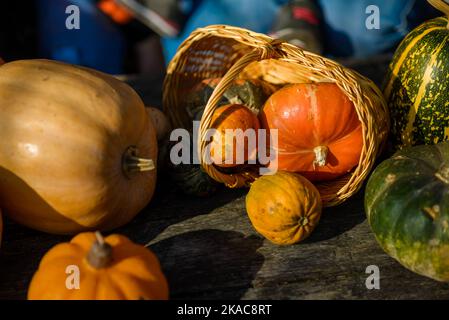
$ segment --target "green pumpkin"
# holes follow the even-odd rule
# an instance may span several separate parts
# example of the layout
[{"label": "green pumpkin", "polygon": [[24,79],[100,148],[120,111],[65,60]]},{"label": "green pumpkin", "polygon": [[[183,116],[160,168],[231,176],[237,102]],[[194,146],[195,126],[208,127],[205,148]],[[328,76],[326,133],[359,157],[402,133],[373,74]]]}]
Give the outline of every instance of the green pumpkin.
[{"label": "green pumpkin", "polygon": [[386,253],[398,261],[407,268],[419,274],[441,281],[449,281],[449,142],[443,142],[433,146],[425,145],[408,148],[397,152],[392,158],[385,161],[377,167],[368,182],[365,195],[365,208],[368,220],[377,240]]},{"label": "green pumpkin", "polygon": [[[166,160],[166,170],[171,180],[184,194],[200,197],[206,197],[210,196],[216,192],[219,186],[219,184],[206,173],[199,164],[173,164],[170,158],[170,151],[177,142],[170,142],[167,147]],[[191,148],[191,163],[193,163],[193,151]],[[192,148],[193,144],[192,137],[191,135],[190,145]]]},{"label": "green pumpkin", "polygon": [[[396,51],[388,71],[384,86],[384,94],[389,107],[392,127],[391,132],[392,141],[397,149],[420,144],[435,144],[449,139],[449,30],[448,26],[449,22],[447,17],[442,17],[425,22],[407,35]],[[449,13],[449,5],[444,4],[442,0],[431,0],[432,4],[445,12]]]},{"label": "green pumpkin", "polygon": [[[277,87],[261,80],[248,80],[236,79],[225,92],[218,102],[218,106],[221,106],[229,104],[243,104],[257,114],[271,94],[276,91]],[[205,107],[214,90],[222,78],[213,78],[211,79],[205,79],[192,90],[188,96],[186,110],[192,120],[200,120]]]},{"label": "green pumpkin", "polygon": [[207,197],[212,195],[216,192],[218,187],[217,183],[208,176],[206,172],[202,169],[200,165],[185,165],[181,164],[174,167],[176,168],[171,171],[170,175],[173,181],[184,194],[188,195],[192,195],[198,197]]}]

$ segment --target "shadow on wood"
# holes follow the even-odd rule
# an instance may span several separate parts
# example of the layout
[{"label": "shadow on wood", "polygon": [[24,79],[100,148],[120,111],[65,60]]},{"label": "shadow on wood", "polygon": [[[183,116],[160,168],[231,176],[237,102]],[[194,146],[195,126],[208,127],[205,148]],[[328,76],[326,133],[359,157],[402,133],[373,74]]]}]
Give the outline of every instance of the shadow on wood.
[{"label": "shadow on wood", "polygon": [[250,287],[257,273],[260,269],[264,261],[263,255],[256,251],[262,246],[263,239],[253,236],[246,237],[239,232],[208,229],[199,231],[189,232],[163,240],[149,247],[157,254],[169,282],[171,298],[176,299],[240,299]]},{"label": "shadow on wood", "polygon": [[360,191],[348,201],[336,207],[328,208],[323,209],[322,217],[318,225],[312,234],[302,243],[312,243],[331,239],[344,233],[352,229],[356,226],[365,221],[366,217],[363,209],[364,207],[364,190]]},{"label": "shadow on wood", "polygon": [[116,231],[124,234],[134,241],[141,244],[146,244],[155,238],[168,227],[194,217],[207,214],[211,212],[215,209],[219,208],[246,194],[248,189],[226,189],[224,188],[212,196],[206,198],[202,198],[185,195],[176,190],[167,178],[166,180],[158,182],[156,191],[152,201],[133,221],[126,226]]}]

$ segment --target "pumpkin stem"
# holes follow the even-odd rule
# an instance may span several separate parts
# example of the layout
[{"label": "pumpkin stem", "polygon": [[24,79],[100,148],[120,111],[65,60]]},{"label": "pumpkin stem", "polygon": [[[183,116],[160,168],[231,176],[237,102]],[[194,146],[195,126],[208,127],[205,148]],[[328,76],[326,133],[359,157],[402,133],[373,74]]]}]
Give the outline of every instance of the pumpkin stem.
[{"label": "pumpkin stem", "polygon": [[315,147],[313,150],[315,154],[315,159],[313,163],[314,170],[317,167],[315,166],[322,167],[326,165],[327,156],[329,151],[329,148],[326,146],[317,146],[319,147]]},{"label": "pumpkin stem", "polygon": [[[447,2],[444,0],[428,0],[429,3],[436,9],[444,13],[449,20],[449,2]],[[449,28],[449,21],[448,23],[448,30]]]},{"label": "pumpkin stem", "polygon": [[111,263],[112,259],[112,248],[109,244],[105,242],[103,237],[99,231],[95,232],[96,240],[92,246],[87,256],[87,260],[90,265],[96,269],[105,268]]},{"label": "pumpkin stem", "polygon": [[440,169],[435,175],[436,177],[444,183],[447,184],[449,184],[449,166],[447,165],[443,165]]},{"label": "pumpkin stem", "polygon": [[309,219],[306,217],[300,217],[298,224],[303,227],[308,225],[309,223]]},{"label": "pumpkin stem", "polygon": [[423,211],[434,221],[438,219],[440,212],[440,207],[437,205],[436,205],[431,208],[427,207],[423,208]]},{"label": "pumpkin stem", "polygon": [[122,163],[123,169],[126,174],[137,172],[141,172],[150,171],[155,169],[154,163],[152,159],[147,159],[141,158],[137,156],[139,150],[133,146],[128,148],[124,154]]}]

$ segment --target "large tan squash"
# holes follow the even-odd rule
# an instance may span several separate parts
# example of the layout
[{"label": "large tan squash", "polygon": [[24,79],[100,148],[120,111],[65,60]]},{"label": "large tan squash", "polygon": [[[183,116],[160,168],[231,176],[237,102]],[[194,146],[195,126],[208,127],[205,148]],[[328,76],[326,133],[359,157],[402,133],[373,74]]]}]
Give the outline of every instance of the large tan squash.
[{"label": "large tan squash", "polygon": [[144,106],[138,95],[127,85],[111,76],[88,69],[46,60],[25,60],[8,63],[0,67],[0,201],[6,214],[16,221],[32,228],[52,233],[69,234],[91,229],[112,229],[130,221],[151,199],[155,189],[157,148],[156,131],[146,115]]}]

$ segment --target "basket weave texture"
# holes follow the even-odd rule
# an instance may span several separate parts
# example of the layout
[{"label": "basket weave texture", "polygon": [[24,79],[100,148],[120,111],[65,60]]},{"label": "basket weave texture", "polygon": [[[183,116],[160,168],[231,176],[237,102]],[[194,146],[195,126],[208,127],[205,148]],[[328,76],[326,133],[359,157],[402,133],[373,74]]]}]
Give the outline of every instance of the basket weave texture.
[{"label": "basket weave texture", "polygon": [[186,95],[193,87],[205,79],[223,77],[209,99],[201,119],[199,134],[198,151],[204,170],[214,179],[231,187],[247,186],[256,179],[258,170],[252,169],[236,174],[224,173],[213,165],[209,165],[204,161],[206,144],[204,138],[206,131],[210,127],[213,114],[221,97],[235,79],[260,79],[278,85],[313,82],[331,82],[337,84],[354,104],[363,129],[364,145],[358,165],[353,171],[338,179],[316,184],[325,206],[333,206],[342,203],[359,190],[372,168],[386,141],[389,130],[389,117],[386,103],[379,89],[371,80],[331,60],[301,49],[293,45],[276,40],[266,35],[255,33],[245,29],[222,25],[215,25],[195,30],[181,45],[168,67],[163,92],[164,111],[167,115],[174,128],[192,129],[192,120],[186,111]]}]

